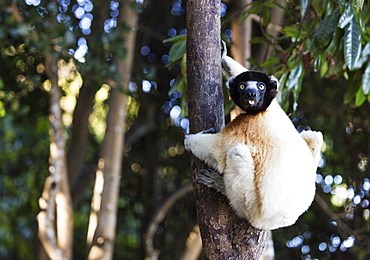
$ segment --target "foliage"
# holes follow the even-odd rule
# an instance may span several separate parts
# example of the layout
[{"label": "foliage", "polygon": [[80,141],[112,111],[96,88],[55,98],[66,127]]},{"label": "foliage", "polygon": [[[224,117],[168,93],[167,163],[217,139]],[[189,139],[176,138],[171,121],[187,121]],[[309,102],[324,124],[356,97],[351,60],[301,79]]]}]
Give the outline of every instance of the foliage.
[{"label": "foliage", "polygon": [[[275,56],[261,64],[264,69],[280,78],[280,101],[287,110],[289,106],[289,93],[293,94],[293,109],[297,110],[297,101],[302,88],[301,82],[306,70],[311,70],[313,65],[314,71],[318,71],[323,78],[335,78],[345,77],[347,81],[343,102],[348,103],[355,98],[355,106],[361,106],[366,100],[370,101],[368,80],[370,63],[369,54],[369,42],[370,32],[369,28],[370,8],[361,1],[341,1],[337,4],[329,0],[321,1],[315,0],[311,1],[301,0],[299,5],[291,4],[291,8],[285,9],[291,24],[282,28],[283,35],[277,38],[265,33],[262,38],[258,37],[251,40],[271,45],[277,50],[281,50],[278,55],[279,59]],[[251,14],[259,14],[262,18],[262,25],[266,27],[269,23],[268,19],[272,7],[278,4],[273,1],[262,2],[254,1],[250,9],[244,13],[244,18]]]}]

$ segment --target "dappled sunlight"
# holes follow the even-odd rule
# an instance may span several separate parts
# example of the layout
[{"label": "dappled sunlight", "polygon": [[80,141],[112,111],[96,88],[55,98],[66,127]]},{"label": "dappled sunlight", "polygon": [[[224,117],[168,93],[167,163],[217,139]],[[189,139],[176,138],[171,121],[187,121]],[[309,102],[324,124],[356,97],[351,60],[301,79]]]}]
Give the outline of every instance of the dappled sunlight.
[{"label": "dappled sunlight", "polygon": [[101,195],[103,191],[104,183],[104,175],[103,171],[104,165],[105,164],[103,159],[100,159],[98,165],[98,170],[96,171],[96,175],[94,189],[91,207],[90,217],[89,222],[89,226],[87,236],[87,242],[91,245],[93,240],[97,225],[98,225],[98,212],[100,211],[101,207]]},{"label": "dappled sunlight", "polygon": [[109,97],[110,86],[106,84],[103,84],[102,86],[97,92],[95,96],[95,102],[93,108],[93,110],[89,118],[89,128],[91,133],[96,136],[96,137],[99,141],[103,140],[106,128],[106,121],[105,119],[109,109],[105,102]]}]

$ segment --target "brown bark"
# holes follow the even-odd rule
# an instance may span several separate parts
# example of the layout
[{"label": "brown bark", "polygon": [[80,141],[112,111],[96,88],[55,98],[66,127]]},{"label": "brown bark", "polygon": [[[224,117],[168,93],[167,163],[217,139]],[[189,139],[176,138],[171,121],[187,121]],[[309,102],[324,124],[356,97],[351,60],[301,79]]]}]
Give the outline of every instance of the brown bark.
[{"label": "brown bark", "polygon": [[[220,36],[220,2],[216,0],[207,1],[203,0],[189,0],[187,4],[187,65],[189,108],[190,132],[195,133],[212,127],[219,130],[223,127],[224,123],[221,69]],[[262,253],[267,236],[267,232],[253,228],[245,219],[239,219],[231,209],[226,198],[212,189],[200,184],[196,180],[196,176],[199,171],[208,167],[192,155],[191,164],[193,172],[193,182],[196,205],[204,252],[207,259],[259,259]]]},{"label": "brown bark", "polygon": [[50,97],[50,122],[51,126],[50,135],[50,176],[46,179],[42,196],[39,200],[39,204],[41,210],[37,217],[39,228],[38,232],[40,240],[44,247],[50,259],[72,259],[73,227],[73,212],[70,194],[67,169],[66,160],[66,138],[63,127],[62,112],[60,105],[61,95],[61,90],[58,85],[58,73],[57,58],[51,54],[45,54],[45,60],[46,74],[51,82]]},{"label": "brown bark", "polygon": [[113,87],[110,94],[110,99],[108,100],[109,110],[107,118],[107,127],[105,137],[102,145],[101,156],[96,174],[96,179],[89,226],[88,241],[91,246],[88,257],[88,259],[112,259],[114,250],[117,216],[117,209],[121,168],[122,162],[123,148],[125,129],[125,122],[127,101],[127,97],[119,88],[127,89],[130,78],[134,50],[136,18],[137,14],[130,8],[133,1],[128,0],[121,3],[119,22],[125,23],[132,29],[126,36],[126,45],[128,56],[125,60],[115,59],[121,78],[118,84],[112,83]]}]

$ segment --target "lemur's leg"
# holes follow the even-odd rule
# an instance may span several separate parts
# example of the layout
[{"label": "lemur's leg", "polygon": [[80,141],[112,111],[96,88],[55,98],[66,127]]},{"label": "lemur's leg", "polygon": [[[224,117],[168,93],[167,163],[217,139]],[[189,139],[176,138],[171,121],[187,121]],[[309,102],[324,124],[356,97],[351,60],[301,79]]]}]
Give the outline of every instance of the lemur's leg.
[{"label": "lemur's leg", "polygon": [[231,205],[238,215],[245,218],[250,219],[253,217],[258,216],[260,211],[254,179],[254,162],[250,150],[247,145],[240,143],[229,150],[227,154],[226,167],[224,173],[224,180],[226,193]]},{"label": "lemur's leg", "polygon": [[319,160],[320,160],[320,151],[323,144],[323,136],[321,132],[315,131],[302,131],[300,134],[303,139],[304,139],[312,153],[313,156],[315,160],[315,165],[317,165]]},{"label": "lemur's leg", "polygon": [[246,71],[247,71],[247,69],[236,61],[227,55],[227,51],[226,44],[223,40],[221,43],[221,44],[222,66],[224,75],[228,78],[235,77],[240,74]]},{"label": "lemur's leg", "polygon": [[208,187],[216,189],[217,191],[221,193],[225,196],[227,196],[225,189],[225,185],[223,177],[223,175],[219,174],[219,173],[212,169],[204,169],[202,170],[201,170],[197,177],[198,182],[203,184],[207,186]]}]

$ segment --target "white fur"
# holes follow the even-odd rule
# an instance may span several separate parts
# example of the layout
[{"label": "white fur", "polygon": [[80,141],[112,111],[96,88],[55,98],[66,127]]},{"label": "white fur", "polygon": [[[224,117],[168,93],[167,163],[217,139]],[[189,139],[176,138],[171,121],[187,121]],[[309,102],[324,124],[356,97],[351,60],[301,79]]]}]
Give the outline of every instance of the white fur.
[{"label": "white fur", "polygon": [[[247,130],[244,125],[236,126],[243,129],[237,132],[247,137],[235,136],[229,132],[227,127],[218,134],[205,134],[201,133],[185,136],[185,148],[213,168],[222,173],[225,186],[225,191],[232,207],[239,216],[247,218],[254,227],[264,229],[274,229],[294,224],[299,216],[308,209],[313,200],[315,192],[315,182],[317,165],[320,155],[320,149],[323,143],[323,138],[321,132],[306,131],[299,134],[285,113],[274,100],[265,112],[258,116],[258,124],[262,125],[261,129]],[[230,131],[236,131],[235,125]]]}]

